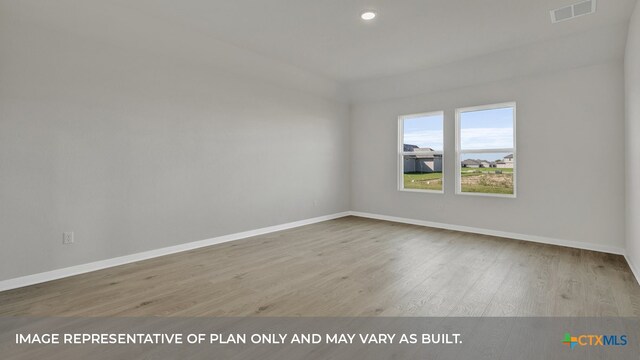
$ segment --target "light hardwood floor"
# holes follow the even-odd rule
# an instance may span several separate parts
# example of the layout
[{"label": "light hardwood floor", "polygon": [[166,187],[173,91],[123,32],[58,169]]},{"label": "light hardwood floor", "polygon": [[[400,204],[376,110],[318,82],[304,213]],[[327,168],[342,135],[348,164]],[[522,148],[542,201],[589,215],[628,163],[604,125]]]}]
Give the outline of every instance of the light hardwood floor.
[{"label": "light hardwood floor", "polygon": [[492,237],[353,217],[339,219],[126,265],[0,293],[0,316],[27,315],[64,316],[394,316],[640,316],[640,289],[623,257],[601,253]]}]

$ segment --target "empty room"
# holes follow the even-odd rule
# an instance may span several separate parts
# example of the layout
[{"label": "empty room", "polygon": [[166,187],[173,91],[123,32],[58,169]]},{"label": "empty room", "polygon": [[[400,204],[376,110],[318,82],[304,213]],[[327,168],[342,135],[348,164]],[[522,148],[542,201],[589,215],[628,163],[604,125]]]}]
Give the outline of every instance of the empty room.
[{"label": "empty room", "polygon": [[640,7],[635,0],[347,0],[341,1],[271,0],[0,0],[0,352],[8,359],[546,359],[640,359]]}]

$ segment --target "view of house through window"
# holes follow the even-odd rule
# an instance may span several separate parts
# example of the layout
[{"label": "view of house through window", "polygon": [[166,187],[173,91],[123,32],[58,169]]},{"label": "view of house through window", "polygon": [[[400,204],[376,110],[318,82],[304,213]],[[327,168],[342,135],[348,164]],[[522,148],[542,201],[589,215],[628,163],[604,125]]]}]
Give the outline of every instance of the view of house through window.
[{"label": "view of house through window", "polygon": [[432,113],[401,116],[399,120],[400,133],[399,150],[399,165],[400,169],[399,190],[428,191],[443,192],[443,147],[444,143],[443,112]]},{"label": "view of house through window", "polygon": [[458,164],[457,183],[457,193],[496,194],[510,196],[515,196],[515,103],[460,109],[456,110],[457,126],[457,160]]}]

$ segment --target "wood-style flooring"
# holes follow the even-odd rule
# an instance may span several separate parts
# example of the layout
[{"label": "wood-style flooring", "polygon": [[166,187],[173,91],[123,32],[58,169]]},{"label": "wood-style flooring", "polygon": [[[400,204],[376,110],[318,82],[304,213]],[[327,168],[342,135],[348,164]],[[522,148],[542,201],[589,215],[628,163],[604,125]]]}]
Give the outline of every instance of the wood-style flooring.
[{"label": "wood-style flooring", "polygon": [[623,257],[609,254],[466,233],[353,217],[339,219],[139,262],[0,293],[0,316],[28,315],[33,316],[640,316],[640,288]]}]

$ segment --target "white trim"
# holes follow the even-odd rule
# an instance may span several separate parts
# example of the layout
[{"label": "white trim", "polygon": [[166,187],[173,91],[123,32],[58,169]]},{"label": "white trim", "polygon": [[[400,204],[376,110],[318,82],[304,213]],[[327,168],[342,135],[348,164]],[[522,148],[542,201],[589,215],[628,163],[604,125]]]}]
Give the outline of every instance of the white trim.
[{"label": "white trim", "polygon": [[493,236],[540,243],[574,248],[601,252],[619,255],[625,255],[625,249],[611,246],[593,244],[569,240],[550,238],[540,236],[515,233],[466,226],[441,223],[412,219],[383,215],[362,212],[352,211],[350,215],[361,217],[387,221],[409,224],[450,230],[480,234]]},{"label": "white trim", "polygon": [[434,194],[438,195],[438,194],[442,195],[444,194],[444,190],[439,190],[441,191],[436,190],[420,189],[400,189],[397,191],[402,192],[416,193],[429,194]]},{"label": "white trim", "polygon": [[490,193],[470,192],[460,192],[455,194],[458,195],[472,196],[483,197],[504,198],[510,199],[514,199],[517,197],[511,194]]},{"label": "white trim", "polygon": [[625,258],[632,272],[635,277],[638,284],[640,284],[640,269],[636,268],[628,256],[625,253]]},{"label": "white trim", "polygon": [[[517,198],[517,147],[516,143],[517,135],[516,127],[517,109],[517,103],[514,101],[510,102],[460,108],[455,109],[455,186],[455,195],[482,196],[504,198]],[[462,168],[461,161],[461,155],[464,153],[481,153],[484,152],[486,153],[499,152],[513,153],[513,194],[501,194],[483,193],[463,192],[461,186],[461,172]],[[463,112],[481,111],[508,108],[513,108],[513,149],[475,149],[461,150],[461,138],[460,117]]]},{"label": "white trim", "polygon": [[496,103],[483,105],[469,106],[455,109],[461,112],[479,111],[499,109],[515,106],[516,102],[514,101],[506,101],[508,102]]},{"label": "white trim", "polygon": [[480,234],[568,247],[614,254],[624,256],[638,283],[640,283],[640,272],[626,255],[624,249],[620,248],[566,240],[557,239],[464,226],[448,224],[376,214],[354,211],[348,211],[267,227],[218,237],[129,255],[69,267],[0,281],[0,292],[72,276],[108,268],[167,255],[265,234],[289,229],[348,216],[353,216],[437,228]]},{"label": "white trim", "polygon": [[[446,139],[445,128],[445,113],[443,109],[438,111],[434,111],[421,113],[402,115],[398,116],[398,132],[397,137],[398,151],[397,176],[397,190],[401,192],[408,192],[428,194],[445,194],[445,160],[444,151]],[[432,117],[434,116],[442,116],[443,136],[443,150],[430,152],[423,151],[413,152],[404,152],[404,120],[411,118],[422,117]],[[404,189],[404,157],[418,154],[438,154],[442,155],[442,190],[415,189]]]},{"label": "white trim", "polygon": [[335,219],[351,215],[349,211],[343,212],[277,225],[226,235],[204,240],[198,241],[152,250],[94,262],[69,267],[0,281],[0,291],[4,291],[45,282],[90,272],[135,262],[172,254],[214,245],[237,240],[312,224]]}]

